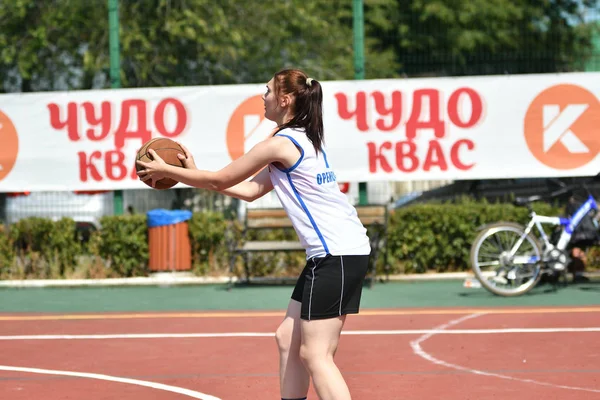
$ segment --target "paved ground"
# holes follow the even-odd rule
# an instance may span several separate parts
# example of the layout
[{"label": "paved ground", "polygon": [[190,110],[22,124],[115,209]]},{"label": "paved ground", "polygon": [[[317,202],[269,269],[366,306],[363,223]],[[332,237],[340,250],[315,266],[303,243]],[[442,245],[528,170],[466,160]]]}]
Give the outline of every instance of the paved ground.
[{"label": "paved ground", "polygon": [[[292,289],[291,285],[255,285],[235,287],[229,292],[226,285],[176,286],[55,288],[0,288],[0,312],[10,313],[37,312],[95,312],[199,310],[281,310],[286,308]],[[524,296],[509,298],[495,296],[480,288],[472,289],[464,288],[460,280],[453,281],[376,283],[372,288],[363,289],[362,308],[467,307],[549,306],[600,305],[600,281],[555,288],[544,284]]]}]

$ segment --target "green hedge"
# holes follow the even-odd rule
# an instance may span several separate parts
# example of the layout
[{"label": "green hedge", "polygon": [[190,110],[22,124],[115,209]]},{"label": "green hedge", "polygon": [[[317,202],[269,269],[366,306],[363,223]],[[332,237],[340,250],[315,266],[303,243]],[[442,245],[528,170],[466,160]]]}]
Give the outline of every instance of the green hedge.
[{"label": "green hedge", "polygon": [[0,256],[6,260],[2,265],[4,273],[16,278],[40,278],[63,277],[71,273],[76,264],[77,258],[82,252],[82,247],[76,236],[76,223],[71,219],[66,218],[56,221],[35,217],[21,220],[11,226],[8,233],[7,243],[12,244],[12,256],[7,252],[5,256]]},{"label": "green hedge", "polygon": [[12,268],[14,264],[15,256],[15,250],[11,239],[6,229],[3,225],[0,225],[0,279],[12,276]]},{"label": "green hedge", "polygon": [[[76,234],[74,221],[67,219],[56,221],[38,218],[24,219],[6,229],[0,229],[0,279],[46,278],[90,278],[148,276],[148,232],[145,215],[103,217],[101,221],[102,229],[93,233],[88,244],[81,244]],[[507,204],[491,204],[464,199],[458,203],[415,205],[390,212],[386,251],[379,254],[378,273],[417,273],[467,270],[470,247],[479,226],[496,221],[510,221],[525,223],[528,219],[528,210]],[[245,240],[297,239],[294,230],[255,230],[242,237],[243,227],[236,221],[230,221],[218,212],[194,213],[188,224],[192,248],[193,273],[204,276],[227,274],[231,259],[235,264],[235,273],[240,276],[245,274],[243,257],[232,257],[231,249]],[[275,252],[254,254],[248,259],[251,276],[296,276],[306,262],[303,252]],[[562,209],[541,203],[533,206],[537,213],[547,215],[561,215]],[[589,265],[600,265],[600,248],[589,251]]]},{"label": "green hedge", "polygon": [[[222,213],[212,212],[206,212],[202,213],[194,213],[191,219],[188,223],[189,233],[192,249],[192,260],[194,273],[198,275],[206,275],[221,274],[225,271],[229,261],[229,249],[231,246],[230,240],[239,241],[241,230],[236,222],[227,221]],[[235,235],[229,239],[228,234]]]},{"label": "green hedge", "polygon": [[147,268],[149,255],[148,250],[148,239],[145,215],[134,215],[130,216],[109,216],[101,218],[100,223],[102,228],[94,233],[91,238],[91,243],[90,247],[92,254],[104,260],[110,271],[107,275],[112,276],[124,277],[143,276],[148,274]]}]

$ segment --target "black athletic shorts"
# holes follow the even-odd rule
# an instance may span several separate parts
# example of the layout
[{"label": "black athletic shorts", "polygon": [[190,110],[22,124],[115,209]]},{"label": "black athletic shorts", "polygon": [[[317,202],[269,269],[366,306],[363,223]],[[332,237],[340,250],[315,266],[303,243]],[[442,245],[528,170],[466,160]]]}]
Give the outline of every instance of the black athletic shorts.
[{"label": "black athletic shorts", "polygon": [[301,320],[311,320],[332,318],[347,314],[357,314],[359,310],[363,282],[368,271],[369,255],[328,256],[320,258],[313,258],[308,260],[306,265],[299,277],[293,292],[291,298],[302,303],[301,312]]}]

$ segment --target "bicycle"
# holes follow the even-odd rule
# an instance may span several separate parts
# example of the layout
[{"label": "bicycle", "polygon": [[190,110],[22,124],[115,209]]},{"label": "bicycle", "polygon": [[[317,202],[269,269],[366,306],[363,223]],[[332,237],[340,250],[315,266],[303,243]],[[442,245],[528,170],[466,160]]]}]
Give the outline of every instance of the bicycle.
[{"label": "bicycle", "polygon": [[[525,294],[536,286],[543,274],[558,276],[564,275],[570,258],[566,251],[574,231],[584,218],[591,213],[592,217],[598,213],[598,204],[585,183],[577,185],[568,186],[561,182],[555,180],[562,188],[550,194],[515,198],[514,205],[528,207],[530,220],[526,227],[512,222],[498,222],[482,226],[471,247],[470,254],[471,267],[476,277],[483,287],[494,294],[502,296],[517,296]],[[533,211],[531,204],[536,201],[553,198],[573,192],[574,189],[584,189],[587,195],[586,200],[570,218],[538,215]],[[561,227],[557,234],[558,240],[553,243],[542,227],[543,223]],[[538,236],[533,233],[533,227],[537,228]],[[599,179],[599,174],[592,179]],[[491,267],[491,271],[483,270]]]}]

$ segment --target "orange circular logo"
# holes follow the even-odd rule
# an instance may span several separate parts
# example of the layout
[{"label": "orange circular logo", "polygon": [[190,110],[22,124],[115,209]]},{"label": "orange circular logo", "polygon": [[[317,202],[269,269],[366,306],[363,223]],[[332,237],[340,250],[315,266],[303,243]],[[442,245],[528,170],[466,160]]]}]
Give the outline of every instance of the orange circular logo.
[{"label": "orange circular logo", "polygon": [[271,134],[276,125],[275,123],[265,118],[264,113],[264,105],[261,94],[249,98],[236,108],[229,121],[226,134],[226,143],[229,154],[232,160],[239,158],[248,150]]},{"label": "orange circular logo", "polygon": [[561,84],[550,88],[539,94],[532,102],[525,116],[524,131],[526,142],[533,155],[541,162],[550,167],[563,170],[577,168],[585,165],[596,158],[600,150],[600,103],[594,94],[579,86],[568,84]]},{"label": "orange circular logo", "polygon": [[18,153],[18,139],[17,132],[11,120],[0,110],[0,143],[2,144],[0,147],[0,180],[4,179],[11,171],[16,161]]}]

